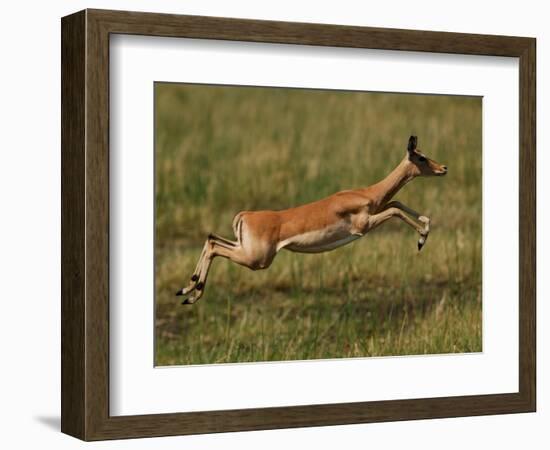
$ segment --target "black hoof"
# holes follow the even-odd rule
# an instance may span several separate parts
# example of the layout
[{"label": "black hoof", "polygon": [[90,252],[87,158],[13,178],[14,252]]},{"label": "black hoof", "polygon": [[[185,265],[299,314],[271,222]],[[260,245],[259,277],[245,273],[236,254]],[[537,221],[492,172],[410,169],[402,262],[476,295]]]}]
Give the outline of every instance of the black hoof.
[{"label": "black hoof", "polygon": [[422,249],[423,245],[422,243],[418,242],[418,251],[420,251]]},{"label": "black hoof", "polygon": [[189,300],[190,299],[186,299],[180,303],[183,305],[187,305],[192,304]]},{"label": "black hoof", "polygon": [[184,295],[183,294],[183,290],[178,290],[180,291],[177,291],[175,295],[178,296]]}]

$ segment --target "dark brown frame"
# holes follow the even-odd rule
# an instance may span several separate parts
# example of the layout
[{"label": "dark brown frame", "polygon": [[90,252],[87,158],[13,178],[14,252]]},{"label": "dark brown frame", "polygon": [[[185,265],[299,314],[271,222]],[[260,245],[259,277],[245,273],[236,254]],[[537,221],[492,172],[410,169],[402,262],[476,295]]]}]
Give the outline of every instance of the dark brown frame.
[{"label": "dark brown frame", "polygon": [[[281,22],[99,10],[86,10],[62,18],[62,366],[62,405],[61,428],[63,432],[85,440],[93,440],[330,425],[525,412],[536,411],[536,341],[535,330],[536,270],[535,141],[536,137],[535,106],[536,40],[532,38]],[[519,214],[520,221],[519,300],[519,393],[314,405],[235,410],[128,416],[109,416],[109,56],[109,35],[113,33],[325,46],[519,57],[520,87],[519,115],[520,119],[519,159],[520,163]]]}]

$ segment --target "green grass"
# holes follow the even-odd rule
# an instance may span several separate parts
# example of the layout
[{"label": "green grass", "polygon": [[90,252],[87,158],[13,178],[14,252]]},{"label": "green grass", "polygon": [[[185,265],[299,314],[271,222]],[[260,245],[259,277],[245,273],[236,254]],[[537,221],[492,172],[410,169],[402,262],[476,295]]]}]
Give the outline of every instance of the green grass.
[{"label": "green grass", "polygon": [[[156,84],[156,364],[161,365],[470,352],[481,351],[481,102],[480,98],[280,89]],[[416,250],[417,234],[399,220],[393,219],[357,242],[324,254],[306,255],[282,251],[268,270],[254,272],[220,258],[214,261],[203,298],[193,306],[182,306],[174,293],[189,280],[207,234],[212,231],[232,239],[231,220],[239,210],[280,209],[316,200],[340,190],[367,186],[383,178],[404,157],[408,136],[413,133],[419,135],[419,149],[450,168],[447,177],[416,179],[397,194],[396,199],[432,218],[432,232],[422,252]]]}]

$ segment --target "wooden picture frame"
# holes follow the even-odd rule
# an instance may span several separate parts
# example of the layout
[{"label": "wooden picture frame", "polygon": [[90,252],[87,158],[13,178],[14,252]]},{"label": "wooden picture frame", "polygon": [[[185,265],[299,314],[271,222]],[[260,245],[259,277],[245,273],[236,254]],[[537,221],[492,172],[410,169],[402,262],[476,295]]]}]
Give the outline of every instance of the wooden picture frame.
[{"label": "wooden picture frame", "polygon": [[[62,352],[62,406],[61,427],[63,432],[85,440],[95,440],[300,427],[525,412],[536,411],[536,335],[535,331],[536,269],[536,211],[535,192],[536,184],[535,65],[536,41],[532,38],[281,22],[99,10],[87,10],[62,18]],[[519,105],[520,127],[519,156],[520,179],[519,201],[519,391],[514,393],[297,406],[130,416],[109,416],[109,35],[118,33],[142,35],[358,48],[515,57],[519,57],[520,99]]]}]

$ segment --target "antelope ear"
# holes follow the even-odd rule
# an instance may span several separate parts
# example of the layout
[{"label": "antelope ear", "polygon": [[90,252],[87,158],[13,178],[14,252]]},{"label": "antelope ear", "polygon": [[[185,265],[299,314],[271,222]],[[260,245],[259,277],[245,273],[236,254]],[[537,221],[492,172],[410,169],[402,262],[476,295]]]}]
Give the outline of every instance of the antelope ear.
[{"label": "antelope ear", "polygon": [[409,153],[413,153],[417,147],[417,136],[410,136],[407,149]]}]

